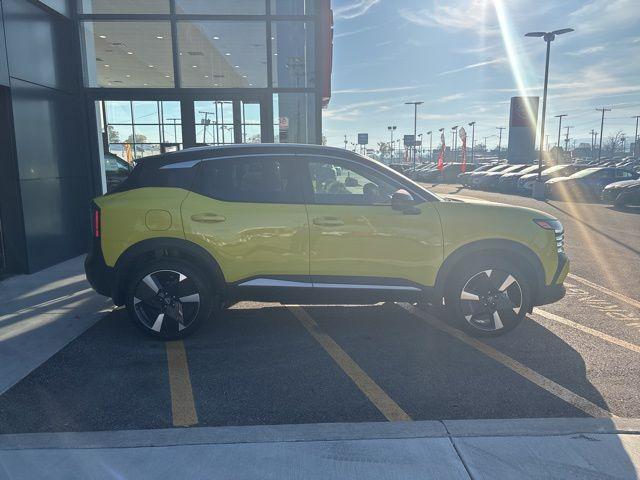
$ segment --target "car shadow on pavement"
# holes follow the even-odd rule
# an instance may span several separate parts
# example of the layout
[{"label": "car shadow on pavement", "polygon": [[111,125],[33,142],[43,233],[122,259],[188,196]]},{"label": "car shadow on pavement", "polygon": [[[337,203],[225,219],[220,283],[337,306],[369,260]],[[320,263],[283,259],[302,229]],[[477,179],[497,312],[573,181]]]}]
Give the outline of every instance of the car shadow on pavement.
[{"label": "car shadow on pavement", "polygon": [[640,206],[631,206],[627,205],[625,206],[611,206],[607,207],[607,209],[619,212],[634,214],[640,214]]}]

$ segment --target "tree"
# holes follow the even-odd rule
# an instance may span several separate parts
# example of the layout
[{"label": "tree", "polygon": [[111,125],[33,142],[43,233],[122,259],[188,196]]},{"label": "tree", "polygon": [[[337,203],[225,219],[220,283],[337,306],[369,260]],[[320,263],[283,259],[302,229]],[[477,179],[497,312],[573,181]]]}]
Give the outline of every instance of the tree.
[{"label": "tree", "polygon": [[109,143],[118,143],[120,142],[119,133],[115,128],[115,127],[111,125],[107,125],[107,136]]},{"label": "tree", "polygon": [[377,142],[377,146],[380,153],[381,158],[383,158],[386,156],[391,156],[391,147],[390,142]]},{"label": "tree", "polygon": [[622,131],[618,130],[615,134],[609,135],[606,141],[604,149],[607,153],[608,152],[613,155],[618,149],[622,145],[624,137],[624,133]]}]

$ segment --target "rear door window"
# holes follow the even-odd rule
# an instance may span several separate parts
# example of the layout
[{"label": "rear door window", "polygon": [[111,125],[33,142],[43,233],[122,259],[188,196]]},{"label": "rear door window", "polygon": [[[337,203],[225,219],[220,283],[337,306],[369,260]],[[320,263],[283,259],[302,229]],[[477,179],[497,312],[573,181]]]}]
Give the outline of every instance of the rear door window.
[{"label": "rear door window", "polygon": [[238,159],[215,159],[204,162],[196,183],[195,189],[197,193],[219,200],[235,202],[304,204],[301,183],[297,178],[296,169],[292,159],[288,158],[280,158],[275,157],[249,157]]}]

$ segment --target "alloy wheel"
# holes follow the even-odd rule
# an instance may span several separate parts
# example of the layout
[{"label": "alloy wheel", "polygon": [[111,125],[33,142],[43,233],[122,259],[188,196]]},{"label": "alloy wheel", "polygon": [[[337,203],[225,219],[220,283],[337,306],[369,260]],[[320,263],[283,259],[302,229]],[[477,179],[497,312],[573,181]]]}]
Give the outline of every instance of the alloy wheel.
[{"label": "alloy wheel", "polygon": [[460,295],[460,305],[464,318],[469,325],[480,330],[489,332],[501,330],[508,324],[517,322],[522,309],[523,299],[522,289],[515,276],[508,272],[498,269],[487,269],[473,275],[465,284]]},{"label": "alloy wheel", "polygon": [[142,278],[135,288],[133,302],[135,314],[140,322],[147,328],[157,333],[164,332],[180,332],[189,327],[195,320],[200,309],[200,293],[194,281],[182,273],[171,270],[160,270],[150,273]]}]

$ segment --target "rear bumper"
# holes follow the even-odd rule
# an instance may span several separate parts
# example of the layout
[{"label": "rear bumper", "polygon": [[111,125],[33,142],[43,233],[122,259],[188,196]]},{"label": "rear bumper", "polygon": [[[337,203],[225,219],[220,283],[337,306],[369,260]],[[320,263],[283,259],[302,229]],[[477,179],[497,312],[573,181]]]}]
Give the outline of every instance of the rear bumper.
[{"label": "rear bumper", "polygon": [[106,265],[100,246],[95,244],[99,243],[94,240],[92,247],[85,260],[85,271],[86,277],[92,288],[98,293],[107,297],[112,297],[113,287],[115,276],[114,269]]}]

